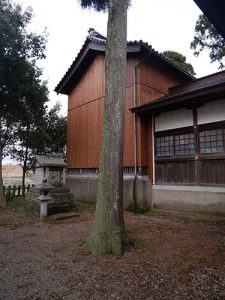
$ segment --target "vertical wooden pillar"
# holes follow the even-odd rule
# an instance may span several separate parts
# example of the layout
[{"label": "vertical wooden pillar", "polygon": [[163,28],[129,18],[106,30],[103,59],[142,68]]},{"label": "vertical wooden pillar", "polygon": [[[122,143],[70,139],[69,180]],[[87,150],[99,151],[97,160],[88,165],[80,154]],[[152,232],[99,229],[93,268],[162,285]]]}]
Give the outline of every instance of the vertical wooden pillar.
[{"label": "vertical wooden pillar", "polygon": [[198,126],[197,111],[197,107],[193,108],[193,124],[194,134],[195,154],[195,161],[194,165],[195,169],[195,184],[198,185],[200,181],[200,179],[199,174],[200,176],[199,167],[200,169],[199,162],[199,141]]}]

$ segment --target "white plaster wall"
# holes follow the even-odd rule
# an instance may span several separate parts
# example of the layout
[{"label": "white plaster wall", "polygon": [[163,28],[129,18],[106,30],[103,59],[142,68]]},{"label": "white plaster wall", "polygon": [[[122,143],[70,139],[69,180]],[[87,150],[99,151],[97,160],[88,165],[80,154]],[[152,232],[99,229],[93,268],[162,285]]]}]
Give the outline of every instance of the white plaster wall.
[{"label": "white plaster wall", "polygon": [[202,124],[216,122],[225,120],[225,99],[224,99],[216,101],[207,103],[203,106],[198,109],[198,124]]},{"label": "white plaster wall", "polygon": [[192,110],[183,109],[180,109],[172,111],[162,113],[157,117],[155,119],[155,130],[156,132],[161,131],[172,129],[180,128],[184,127],[193,126],[193,115]]},{"label": "white plaster wall", "polygon": [[36,170],[35,168],[34,180],[34,184],[37,185],[42,183],[44,178],[44,170],[41,168],[37,168]]}]

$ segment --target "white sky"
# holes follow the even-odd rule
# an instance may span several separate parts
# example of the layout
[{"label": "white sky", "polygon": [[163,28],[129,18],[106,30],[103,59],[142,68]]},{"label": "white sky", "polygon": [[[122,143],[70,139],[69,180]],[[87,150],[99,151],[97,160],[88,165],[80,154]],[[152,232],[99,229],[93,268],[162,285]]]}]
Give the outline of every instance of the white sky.
[{"label": "white sky", "polygon": [[[44,79],[48,81],[48,85],[50,93],[50,106],[54,105],[58,99],[62,104],[62,113],[66,115],[67,105],[67,97],[62,95],[57,95],[53,90],[63,76],[81,48],[87,35],[88,28],[92,27],[102,34],[106,36],[107,14],[99,13],[92,10],[84,10],[80,8],[77,0],[66,0],[62,1],[58,0],[53,1],[49,0],[14,0],[25,7],[30,6],[33,8],[34,16],[31,26],[31,30],[40,33],[46,27],[49,34],[47,48],[47,59],[40,64],[44,70]],[[142,40],[152,45],[156,51],[173,50],[180,52],[187,57],[187,61],[192,64],[198,77],[219,71],[217,63],[211,64],[207,53],[200,54],[198,58],[194,57],[193,52],[190,48],[190,44],[193,38],[195,22],[201,12],[193,0],[132,0],[132,5],[129,9],[128,14],[128,40]]]}]

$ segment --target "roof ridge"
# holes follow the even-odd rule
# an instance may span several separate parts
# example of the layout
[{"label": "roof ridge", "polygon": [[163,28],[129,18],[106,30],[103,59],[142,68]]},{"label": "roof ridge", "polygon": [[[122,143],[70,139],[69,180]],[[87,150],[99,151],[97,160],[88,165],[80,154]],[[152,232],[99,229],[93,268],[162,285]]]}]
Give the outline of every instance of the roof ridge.
[{"label": "roof ridge", "polygon": [[89,28],[88,33],[88,34],[87,38],[89,39],[94,39],[92,38],[97,39],[98,39],[106,41],[106,37],[102,35],[93,28]]},{"label": "roof ridge", "polygon": [[[60,92],[59,90],[63,88],[59,85],[64,85],[63,81],[68,77],[66,76],[72,77],[69,75],[74,65],[78,60],[81,56],[86,46],[87,45],[92,42],[103,46],[104,45],[106,44],[106,37],[102,35],[93,28],[89,28],[88,33],[84,42],[80,50],[74,60],[71,64],[67,70],[65,74],[56,87],[55,90],[58,94]],[[150,44],[141,40],[138,41],[136,40],[132,41],[127,41],[127,46],[131,46],[135,44],[139,44],[146,48],[153,53],[178,70],[187,75],[187,76],[192,79],[196,79],[194,77],[181,67],[179,66],[173,61],[169,59],[164,55],[155,50]]]}]

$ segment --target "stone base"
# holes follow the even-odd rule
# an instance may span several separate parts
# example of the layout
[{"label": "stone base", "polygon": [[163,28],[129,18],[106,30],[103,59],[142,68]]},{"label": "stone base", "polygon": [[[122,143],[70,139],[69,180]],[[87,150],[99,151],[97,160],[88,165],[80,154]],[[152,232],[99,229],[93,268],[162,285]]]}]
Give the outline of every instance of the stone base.
[{"label": "stone base", "polygon": [[[152,185],[150,181],[146,178],[139,178],[135,180],[133,176],[127,177],[129,178],[124,177],[123,188],[123,196],[124,202],[123,200],[124,209],[133,210],[149,210],[152,205],[151,198],[152,200]],[[98,177],[95,175],[84,176],[80,175],[68,175],[66,178],[66,185],[75,196],[75,198],[85,202],[94,203],[96,202],[97,195],[97,191]]]},{"label": "stone base", "polygon": [[205,213],[217,215],[225,216],[225,187],[194,186],[164,185],[153,185],[152,187],[153,207],[156,208],[167,210],[194,212]]},{"label": "stone base", "polygon": [[[55,188],[51,190],[50,194],[49,194],[52,198],[48,203],[48,214],[50,214],[58,212],[66,212],[70,211],[75,207],[74,200],[74,196],[71,192],[70,194],[69,188],[65,187],[55,187]],[[34,187],[26,194],[26,198],[29,200],[33,200],[38,202],[39,203],[38,197],[40,196],[40,192],[39,188]]]}]

